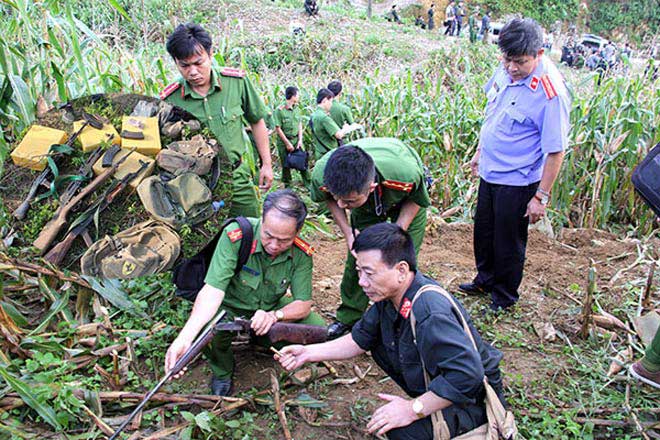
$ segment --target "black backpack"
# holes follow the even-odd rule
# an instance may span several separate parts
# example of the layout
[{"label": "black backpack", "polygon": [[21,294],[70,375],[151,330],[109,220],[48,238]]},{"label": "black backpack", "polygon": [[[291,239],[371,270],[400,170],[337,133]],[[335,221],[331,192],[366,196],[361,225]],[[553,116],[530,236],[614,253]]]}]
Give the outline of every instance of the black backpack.
[{"label": "black backpack", "polygon": [[653,210],[656,215],[660,217],[660,143],[655,146],[633,171],[631,180],[637,192],[647,204]]},{"label": "black backpack", "polygon": [[228,218],[222,225],[220,229],[210,242],[199,252],[191,258],[185,259],[173,269],[173,282],[176,287],[175,295],[190,301],[194,302],[198,293],[204,285],[204,280],[216,247],[221,235],[229,224],[233,222],[238,222],[242,234],[242,238],[239,249],[237,262],[234,274],[238,274],[247,261],[249,257],[253,240],[253,229],[251,223],[244,217]]}]

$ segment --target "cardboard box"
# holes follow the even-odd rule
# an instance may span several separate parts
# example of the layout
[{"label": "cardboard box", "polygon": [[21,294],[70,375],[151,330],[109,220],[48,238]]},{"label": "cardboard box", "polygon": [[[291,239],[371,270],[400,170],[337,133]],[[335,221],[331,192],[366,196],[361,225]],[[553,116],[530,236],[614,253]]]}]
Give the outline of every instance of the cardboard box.
[{"label": "cardboard box", "polygon": [[[135,151],[120,165],[113,178],[119,181],[127,175],[136,171],[140,168],[140,161],[146,162],[149,164],[145,170],[129,183],[132,188],[136,188],[143,179],[151,175],[155,167],[155,160],[139,153]],[[107,169],[102,167],[103,156],[93,165],[93,170],[96,176],[102,173]],[[115,156],[112,163],[116,163],[131,151],[126,149],[121,149]]]},{"label": "cardboard box", "polygon": [[47,165],[46,157],[52,144],[64,144],[68,138],[67,132],[39,125],[32,125],[20,143],[10,154],[15,165],[28,168],[39,171],[43,171]]},{"label": "cardboard box", "polygon": [[[118,132],[116,130],[111,124],[104,124],[103,129],[96,129],[89,125],[85,127],[79,135],[78,140],[82,147],[83,152],[88,152],[93,150],[103,143],[110,141],[111,144],[121,145],[121,139]],[[74,121],[73,128],[73,133],[77,132],[83,124],[84,120]]]},{"label": "cardboard box", "polygon": [[154,117],[123,116],[122,121],[122,131],[141,132],[144,134],[144,139],[139,140],[123,138],[121,142],[122,148],[127,149],[137,148],[137,152],[147,156],[154,157],[161,149],[161,142],[159,129],[158,118]]}]

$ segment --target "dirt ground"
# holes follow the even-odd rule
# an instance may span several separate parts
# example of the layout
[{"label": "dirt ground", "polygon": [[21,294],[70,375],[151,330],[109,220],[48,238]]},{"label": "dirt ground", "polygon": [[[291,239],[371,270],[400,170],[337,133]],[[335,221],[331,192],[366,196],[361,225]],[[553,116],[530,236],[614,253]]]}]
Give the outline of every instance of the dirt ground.
[{"label": "dirt ground", "polygon": [[[530,345],[498,347],[505,353],[502,368],[505,373],[505,383],[515,376],[530,398],[541,397],[543,390],[534,388],[534,383],[553,377],[562,366],[561,348],[551,348],[544,353],[534,349],[534,342],[539,340],[531,328],[532,322],[551,322],[557,330],[573,338],[578,328],[577,315],[580,292],[576,293],[575,284],[584,292],[591,260],[596,268],[598,289],[600,305],[611,312],[623,299],[623,286],[631,281],[644,279],[648,268],[642,264],[633,265],[638,259],[638,241],[622,240],[605,231],[565,229],[555,241],[536,229],[530,231],[525,273],[517,313],[523,318],[513,323],[495,320],[485,337],[494,334],[522,332]],[[403,395],[401,390],[364,354],[355,360],[333,363],[340,378],[350,379],[356,377],[355,365],[363,372],[372,367],[364,379],[353,385],[332,385],[330,377],[306,388],[309,394],[324,401],[329,406],[321,410],[323,417],[310,422],[308,412],[293,411],[293,437],[297,439],[315,438],[360,439],[373,438],[363,432],[366,423],[355,422],[371,414],[375,406],[377,392]],[[452,292],[471,310],[474,320],[479,321],[478,311],[488,304],[485,298],[469,297],[456,292],[458,283],[470,280],[474,273],[472,246],[472,224],[443,224],[427,236],[419,257],[419,264],[422,271],[432,276]],[[310,240],[316,249],[314,277],[314,299],[316,309],[330,322],[339,302],[339,289],[346,251],[344,241],[317,236]],[[235,382],[236,392],[269,388],[269,372],[272,367],[278,372],[282,371],[266,353],[258,353],[250,349],[239,349],[236,354],[237,364]],[[187,381],[197,381],[201,391],[207,388],[206,368],[199,364]],[[293,388],[285,398],[294,398],[299,389]],[[547,351],[557,354],[549,363]]]}]

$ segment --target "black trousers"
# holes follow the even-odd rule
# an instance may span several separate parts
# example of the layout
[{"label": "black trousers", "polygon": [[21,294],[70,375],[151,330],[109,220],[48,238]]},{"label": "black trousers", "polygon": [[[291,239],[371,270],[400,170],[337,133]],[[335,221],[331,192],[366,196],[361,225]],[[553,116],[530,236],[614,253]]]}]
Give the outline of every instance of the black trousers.
[{"label": "black trousers", "polygon": [[515,186],[492,184],[480,179],[478,198],[474,223],[474,253],[478,273],[473,282],[490,293],[494,307],[507,307],[515,303],[519,298],[518,289],[522,280],[528,234],[529,217],[525,217],[527,205],[537,190],[538,182],[525,186]]},{"label": "black trousers", "polygon": [[[454,405],[442,410],[443,416],[451,434],[451,438],[457,436],[476,428],[481,425],[487,422],[487,417],[485,405],[470,405],[464,408]],[[431,417],[429,416],[414,422],[408,426],[391,430],[387,434],[388,440],[433,440],[433,429]]]}]

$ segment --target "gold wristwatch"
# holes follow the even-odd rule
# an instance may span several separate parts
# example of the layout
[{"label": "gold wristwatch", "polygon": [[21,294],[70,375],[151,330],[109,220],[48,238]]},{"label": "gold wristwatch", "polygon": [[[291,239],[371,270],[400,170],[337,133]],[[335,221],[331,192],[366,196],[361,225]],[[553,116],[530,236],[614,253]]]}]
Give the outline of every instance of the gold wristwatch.
[{"label": "gold wristwatch", "polygon": [[275,316],[278,322],[284,319],[284,314],[282,310],[276,310],[275,312]]},{"label": "gold wristwatch", "polygon": [[424,406],[420,399],[415,399],[412,404],[412,407],[413,411],[417,416],[420,419],[425,417],[425,415],[423,412]]}]

